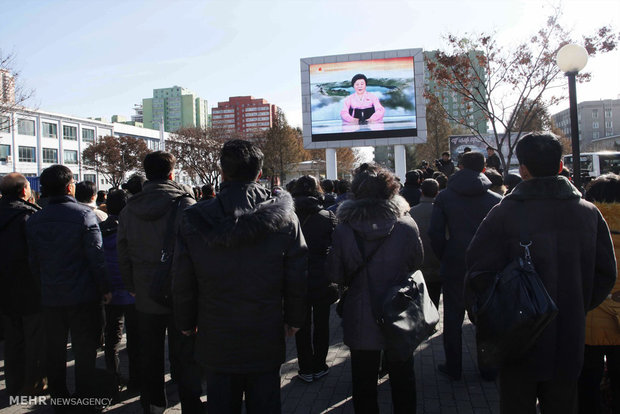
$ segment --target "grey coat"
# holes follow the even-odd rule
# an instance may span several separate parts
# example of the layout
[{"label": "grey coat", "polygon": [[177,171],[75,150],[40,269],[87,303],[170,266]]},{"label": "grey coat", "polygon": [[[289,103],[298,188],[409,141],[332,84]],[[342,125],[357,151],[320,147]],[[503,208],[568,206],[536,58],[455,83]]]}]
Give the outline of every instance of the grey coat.
[{"label": "grey coat", "polygon": [[432,250],[430,238],[428,234],[433,210],[433,198],[422,196],[419,204],[411,208],[410,213],[418,226],[424,250],[424,261],[421,268],[426,282],[441,282],[439,271],[440,269],[440,262]]},{"label": "grey coat", "polygon": [[333,245],[328,258],[329,277],[333,282],[343,285],[350,275],[364,260],[356,242],[355,233],[360,236],[365,254],[369,254],[385,239],[377,252],[363,270],[351,281],[343,312],[344,343],[352,349],[361,350],[377,350],[385,348],[386,342],[373,314],[372,307],[378,308],[380,302],[390,287],[405,280],[408,275],[419,268],[423,260],[423,249],[416,223],[408,214],[409,206],[402,196],[396,196],[390,200],[363,199],[359,200],[347,200],[339,207],[337,216],[339,221],[332,238]]}]

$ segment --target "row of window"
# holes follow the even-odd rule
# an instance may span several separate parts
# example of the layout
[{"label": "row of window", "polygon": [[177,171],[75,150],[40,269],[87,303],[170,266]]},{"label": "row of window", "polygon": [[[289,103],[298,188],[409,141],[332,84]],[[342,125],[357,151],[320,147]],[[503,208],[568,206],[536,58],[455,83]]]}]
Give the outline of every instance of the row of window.
[{"label": "row of window", "polygon": [[[607,118],[612,118],[612,110],[610,109],[605,109],[604,112],[604,117]],[[594,119],[598,119],[598,109],[592,109],[592,118]]]},{"label": "row of window", "polygon": [[[36,148],[27,146],[18,146],[18,162],[36,162]],[[42,148],[42,159],[43,163],[49,163],[53,164],[58,163],[58,150],[51,148]],[[64,162],[67,164],[78,164],[78,152],[74,150],[63,150]],[[11,154],[11,146],[2,144],[0,146],[0,161],[6,162]]]},{"label": "row of window", "polygon": [[[17,124],[17,132],[21,135],[35,136],[35,120],[18,119]],[[58,123],[42,122],[42,136],[48,138],[58,138]],[[77,126],[63,125],[63,139],[77,141]],[[82,128],[82,141],[91,143],[94,142],[95,133],[95,129]],[[0,120],[0,131],[5,132],[10,132],[10,125],[9,118],[1,115]]]},{"label": "row of window", "polygon": [[259,106],[257,107],[247,107],[243,110],[246,112],[264,111],[267,110],[267,112],[269,108],[265,106]]},{"label": "row of window", "polygon": [[[605,128],[613,128],[613,122],[611,121],[605,121]],[[599,127],[599,122],[595,121],[592,124],[592,128],[594,129],[598,129]]]}]

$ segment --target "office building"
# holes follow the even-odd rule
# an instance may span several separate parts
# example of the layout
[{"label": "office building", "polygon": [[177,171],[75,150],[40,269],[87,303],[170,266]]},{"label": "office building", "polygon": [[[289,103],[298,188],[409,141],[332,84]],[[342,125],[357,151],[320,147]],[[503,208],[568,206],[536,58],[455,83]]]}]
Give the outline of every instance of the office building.
[{"label": "office building", "polygon": [[[579,135],[582,150],[588,150],[592,143],[605,138],[614,136],[614,130],[616,136],[620,131],[620,99],[605,99],[596,101],[585,101],[577,104]],[[570,109],[566,109],[551,116],[556,127],[561,129],[566,137],[571,137],[571,130]]]},{"label": "office building", "polygon": [[228,101],[224,102],[219,102],[217,107],[212,108],[212,117],[211,122],[213,127],[220,127],[232,130],[240,134],[249,135],[253,133],[268,129],[272,126],[277,115],[279,108],[275,105],[269,103],[264,99],[256,99],[251,96],[240,96],[236,97],[230,97]]},{"label": "office building", "polygon": [[0,102],[9,103],[11,104],[15,102],[15,82],[14,77],[9,71],[4,69],[0,69]]},{"label": "office building", "polygon": [[183,127],[206,127],[208,119],[207,116],[207,101],[202,99],[192,92],[184,88],[178,86],[174,86],[170,88],[154,89],[152,98],[143,99],[142,106],[142,110],[143,124],[145,128],[156,129],[160,129],[160,124],[163,119],[164,125],[165,132],[173,132]]}]

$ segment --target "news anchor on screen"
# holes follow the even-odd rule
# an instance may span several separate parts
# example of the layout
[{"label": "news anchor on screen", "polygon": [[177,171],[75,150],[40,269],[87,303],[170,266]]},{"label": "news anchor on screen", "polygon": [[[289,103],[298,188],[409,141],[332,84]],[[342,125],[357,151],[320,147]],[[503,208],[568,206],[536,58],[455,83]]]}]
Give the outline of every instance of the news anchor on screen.
[{"label": "news anchor on screen", "polygon": [[343,121],[353,124],[363,124],[377,122],[382,122],[385,113],[385,109],[381,104],[377,96],[371,93],[366,91],[367,83],[367,79],[365,75],[361,74],[357,74],[351,79],[351,84],[354,89],[354,93],[345,98],[343,108],[340,113]]}]

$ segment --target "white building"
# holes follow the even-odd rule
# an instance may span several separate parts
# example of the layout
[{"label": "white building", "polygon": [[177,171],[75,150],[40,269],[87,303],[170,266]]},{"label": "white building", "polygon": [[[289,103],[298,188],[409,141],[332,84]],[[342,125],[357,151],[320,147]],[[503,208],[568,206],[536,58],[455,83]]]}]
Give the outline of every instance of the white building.
[{"label": "white building", "polygon": [[[82,162],[81,152],[99,138],[106,136],[129,136],[146,140],[150,150],[159,150],[161,137],[159,131],[118,123],[111,123],[36,110],[24,109],[10,114],[0,115],[0,177],[14,171],[19,172],[28,177],[38,177],[44,169],[54,164],[64,164],[72,170],[76,181],[94,181],[100,189],[108,189],[110,186],[103,176]],[[168,139],[170,134],[164,133],[164,139]]]}]

